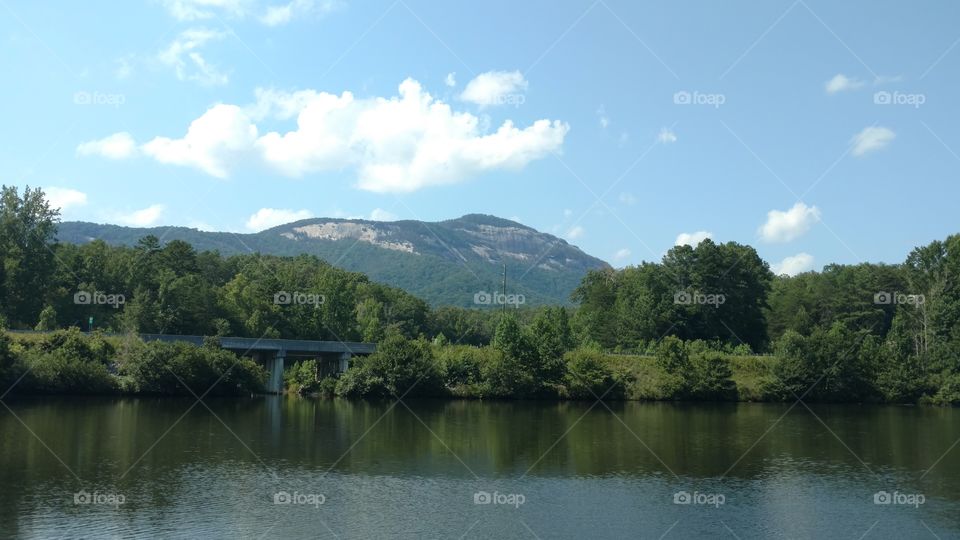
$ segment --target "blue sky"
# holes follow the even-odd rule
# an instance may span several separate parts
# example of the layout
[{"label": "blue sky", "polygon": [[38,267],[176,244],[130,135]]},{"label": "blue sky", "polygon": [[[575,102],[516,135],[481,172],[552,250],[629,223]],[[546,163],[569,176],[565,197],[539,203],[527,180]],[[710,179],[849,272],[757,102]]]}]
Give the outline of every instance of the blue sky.
[{"label": "blue sky", "polygon": [[142,3],[96,2],[56,6],[8,0],[0,7],[3,130],[0,135],[4,183],[47,187],[63,207],[64,219],[139,225],[182,225],[214,230],[249,231],[307,216],[440,220],[475,212],[499,215],[558,235],[617,266],[658,259],[675,243],[703,237],[752,244],[777,270],[792,273],[834,262],[901,261],[911,248],[957,232],[960,158],[957,93],[960,58],[960,5],[943,0],[918,9],[893,1],[829,2],[813,1],[641,3],[613,0],[550,2],[467,2],[307,0],[161,0]]}]

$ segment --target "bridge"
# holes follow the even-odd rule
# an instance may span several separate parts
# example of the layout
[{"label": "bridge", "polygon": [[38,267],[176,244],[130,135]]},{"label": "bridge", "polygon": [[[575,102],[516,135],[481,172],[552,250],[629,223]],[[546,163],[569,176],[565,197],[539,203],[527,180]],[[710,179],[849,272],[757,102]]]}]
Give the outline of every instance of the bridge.
[{"label": "bridge", "polygon": [[[230,337],[220,337],[219,341],[222,348],[230,350],[242,356],[248,356],[263,364],[270,375],[265,389],[272,393],[281,393],[283,389],[283,376],[284,364],[287,359],[294,361],[298,359],[317,359],[320,366],[321,374],[341,373],[347,370],[351,358],[355,355],[369,355],[376,351],[376,345],[372,343],[329,341],[324,341]],[[139,334],[143,341],[186,342],[199,346],[203,344],[205,338],[200,336],[157,334]]]}]

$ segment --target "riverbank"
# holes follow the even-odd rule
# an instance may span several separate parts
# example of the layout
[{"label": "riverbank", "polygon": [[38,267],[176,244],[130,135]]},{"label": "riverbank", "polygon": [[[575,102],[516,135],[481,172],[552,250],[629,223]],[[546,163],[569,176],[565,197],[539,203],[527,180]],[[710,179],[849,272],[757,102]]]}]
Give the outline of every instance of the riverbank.
[{"label": "riverbank", "polygon": [[[286,366],[285,385],[287,393],[354,398],[430,397],[434,398],[645,401],[792,402],[802,396],[808,402],[898,403],[949,405],[960,403],[954,381],[946,375],[919,380],[885,381],[869,370],[873,352],[869,347],[855,355],[818,357],[816,342],[794,344],[801,349],[770,355],[744,355],[717,350],[701,342],[683,342],[672,337],[663,340],[653,355],[608,354],[589,347],[551,353],[502,340],[485,348],[393,336],[381,341],[377,353],[365,358],[355,358],[346,373],[323,374],[317,361],[309,360]],[[108,336],[71,329],[42,334],[14,333],[0,336],[0,385],[11,394],[214,395],[236,396],[263,393],[267,375],[263,366],[221,348],[214,337],[200,347],[184,343],[144,342],[135,336]],[[889,394],[883,384],[913,384],[927,391],[911,398]]]}]

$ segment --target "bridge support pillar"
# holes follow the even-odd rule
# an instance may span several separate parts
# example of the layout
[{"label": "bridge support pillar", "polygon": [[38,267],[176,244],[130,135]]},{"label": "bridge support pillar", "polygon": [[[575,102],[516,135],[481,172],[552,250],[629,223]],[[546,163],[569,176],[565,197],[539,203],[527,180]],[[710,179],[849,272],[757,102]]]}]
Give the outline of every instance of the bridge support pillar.
[{"label": "bridge support pillar", "polygon": [[265,366],[268,372],[269,376],[266,388],[267,393],[281,394],[283,390],[283,380],[284,362],[286,354],[286,350],[279,350],[273,358],[267,357],[265,362]]},{"label": "bridge support pillar", "polygon": [[344,352],[340,354],[339,359],[338,369],[339,373],[343,373],[348,370],[350,361],[353,355],[349,352]]}]

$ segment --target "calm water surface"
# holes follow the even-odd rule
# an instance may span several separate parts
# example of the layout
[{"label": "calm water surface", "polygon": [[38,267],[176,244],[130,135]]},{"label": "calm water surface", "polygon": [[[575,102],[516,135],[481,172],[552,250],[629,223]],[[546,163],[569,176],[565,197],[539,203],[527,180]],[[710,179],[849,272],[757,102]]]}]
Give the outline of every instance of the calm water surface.
[{"label": "calm water surface", "polygon": [[522,402],[414,401],[399,404],[263,397],[237,400],[124,399],[6,399],[0,417],[0,537],[9,538],[847,538],[960,538],[960,410],[883,406],[804,406],[750,404],[702,405],[625,403],[611,404]]}]

